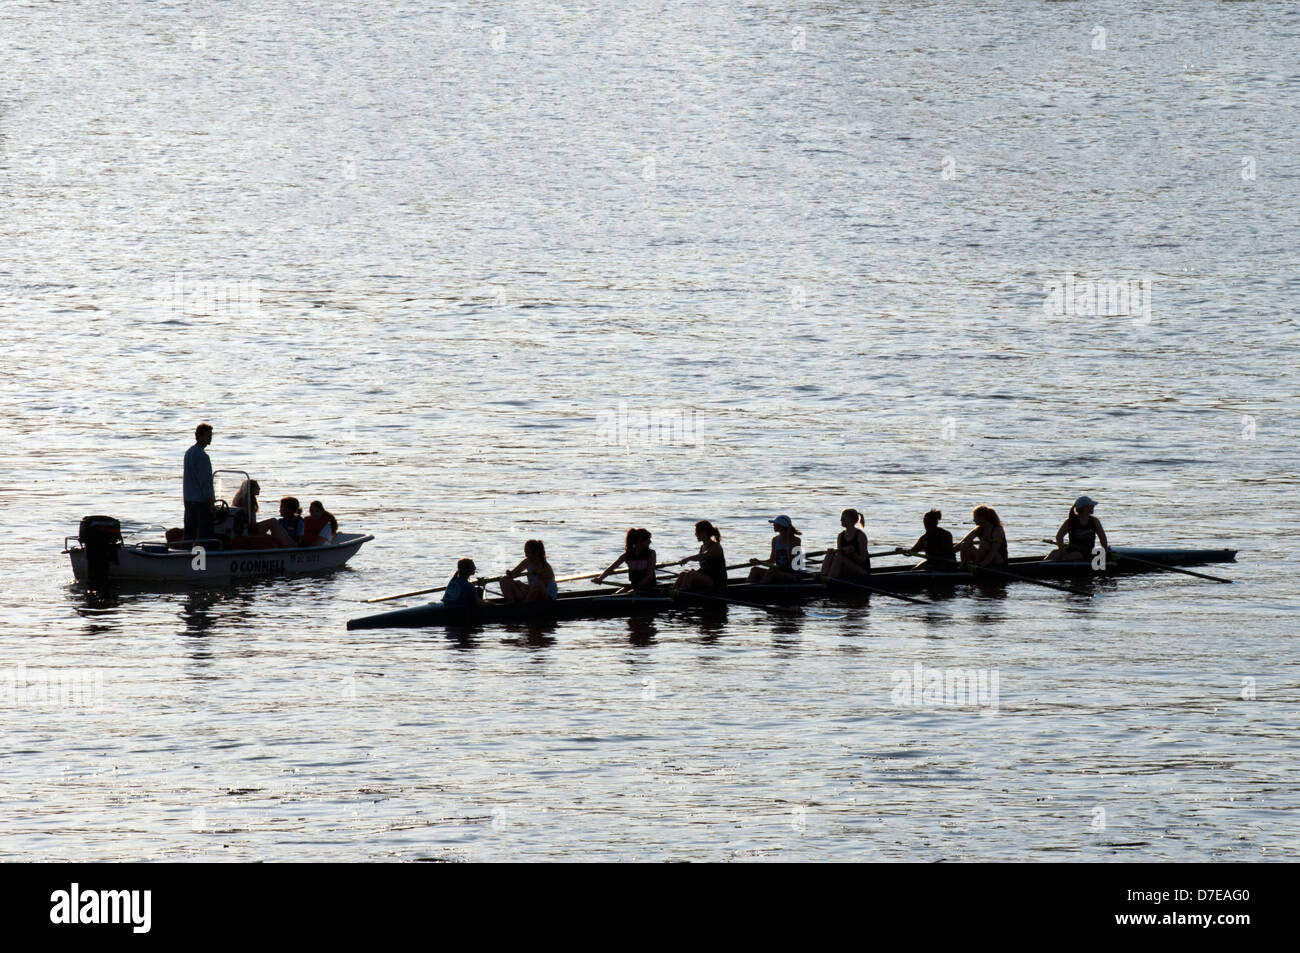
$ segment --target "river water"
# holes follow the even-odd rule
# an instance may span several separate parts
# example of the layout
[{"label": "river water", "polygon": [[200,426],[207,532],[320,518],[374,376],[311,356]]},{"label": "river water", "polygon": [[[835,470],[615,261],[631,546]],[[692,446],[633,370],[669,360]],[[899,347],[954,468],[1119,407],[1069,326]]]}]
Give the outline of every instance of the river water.
[{"label": "river water", "polygon": [[[1275,860],[1296,854],[1297,769],[1296,433],[1299,13],[1280,4],[666,3],[141,3],[52,7],[0,2],[0,490],[8,537],[1,553],[0,859],[459,860]],[[895,600],[815,605],[798,617],[733,607],[725,616],[567,622],[548,629],[346,631],[363,598],[443,583],[462,554],[498,571],[538,536],[560,574],[602,569],[631,525],[651,528],[661,560],[691,552],[694,520],[713,519],[733,562],[766,553],[770,517],[788,512],[813,548],[831,543],[842,507],[864,509],[874,549],[912,542],[932,505],[958,533],[978,502],[1000,510],[1014,556],[1035,553],[1084,491],[1116,544],[1237,547],[1231,587],[1168,573],[1120,579],[1083,598],[1033,586],[961,591],[922,607]],[[86,513],[112,513],[131,528],[180,524],[180,459],[202,419],[214,424],[213,462],[257,476],[264,498],[322,499],[347,528],[375,535],[343,572],[215,590],[90,594],[75,585],[61,543]],[[977,672],[994,691],[960,706],[899,692],[918,671]],[[39,689],[63,676],[94,690],[58,702]]]}]

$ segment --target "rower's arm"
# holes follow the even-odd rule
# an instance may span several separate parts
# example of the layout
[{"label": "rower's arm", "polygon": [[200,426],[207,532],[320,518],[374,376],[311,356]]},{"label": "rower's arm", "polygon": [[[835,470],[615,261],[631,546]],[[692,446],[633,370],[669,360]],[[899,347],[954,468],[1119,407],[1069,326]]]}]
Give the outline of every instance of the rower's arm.
[{"label": "rower's arm", "polygon": [[1055,537],[1058,548],[1064,548],[1064,543],[1065,537],[1068,531],[1069,521],[1067,518],[1061,525]]},{"label": "rower's arm", "polygon": [[506,578],[513,579],[522,573],[526,565],[527,559],[520,561],[513,569],[506,571],[505,576]]},{"label": "rower's arm", "polygon": [[625,553],[617,558],[611,565],[597,576],[597,580],[602,580],[607,576],[612,574],[625,559],[627,554]]},{"label": "rower's arm", "polygon": [[1094,516],[1093,521],[1095,525],[1097,537],[1101,544],[1104,550],[1109,550],[1109,546],[1108,539],[1100,521]]}]

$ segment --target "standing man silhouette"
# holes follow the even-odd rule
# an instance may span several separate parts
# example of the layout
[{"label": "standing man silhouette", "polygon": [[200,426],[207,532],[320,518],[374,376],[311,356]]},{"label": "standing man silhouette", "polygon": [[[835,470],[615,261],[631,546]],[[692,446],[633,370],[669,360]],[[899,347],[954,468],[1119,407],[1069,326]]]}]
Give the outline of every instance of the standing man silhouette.
[{"label": "standing man silhouette", "polygon": [[195,430],[195,443],[184,455],[183,493],[184,503],[184,540],[209,539],[213,536],[215,505],[211,462],[205,449],[211,442],[214,430],[208,423],[200,423]]}]

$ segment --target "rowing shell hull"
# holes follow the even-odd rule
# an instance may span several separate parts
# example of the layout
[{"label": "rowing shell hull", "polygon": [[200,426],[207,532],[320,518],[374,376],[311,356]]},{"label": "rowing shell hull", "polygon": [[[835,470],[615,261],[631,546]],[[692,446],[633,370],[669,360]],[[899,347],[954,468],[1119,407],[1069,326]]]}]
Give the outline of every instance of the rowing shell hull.
[{"label": "rowing shell hull", "polygon": [[592,592],[563,593],[559,599],[525,603],[488,602],[481,606],[465,607],[449,607],[436,603],[349,620],[346,629],[402,628],[444,626],[473,626],[493,624],[538,623],[564,619],[614,617],[629,617],[644,614],[649,615],[673,606],[673,598],[634,594],[614,595],[608,589]]},{"label": "rowing shell hull", "polygon": [[[161,544],[140,544],[118,548],[116,562],[108,563],[108,581],[206,584],[329,571],[342,567],[367,542],[374,538],[370,535],[341,533],[328,545],[299,548],[244,550],[207,550],[202,569],[196,566],[193,552],[186,550],[173,550]],[[86,554],[80,547],[68,551],[76,580],[84,582],[88,577]]]},{"label": "rowing shell hull", "polygon": [[1112,552],[1117,558],[1109,560],[1104,571],[1094,570],[1090,561],[1064,561],[1050,562],[1038,557],[1024,557],[1012,560],[998,572],[973,573],[961,570],[933,572],[912,570],[906,567],[893,567],[876,570],[868,576],[855,580],[856,586],[830,581],[829,585],[839,593],[854,591],[864,594],[863,586],[890,591],[913,591],[962,585],[988,585],[1015,581],[1001,574],[1005,572],[1035,580],[1045,581],[1108,577],[1161,572],[1156,568],[1132,561],[1136,559],[1172,567],[1187,567],[1222,562],[1234,562],[1237,551],[1232,549],[1206,549],[1202,550],[1113,547]]},{"label": "rowing shell hull", "polygon": [[[661,596],[632,594],[612,595],[604,590],[563,593],[557,601],[508,604],[493,601],[479,607],[449,609],[438,603],[348,620],[347,629],[453,626],[544,622],[563,619],[639,616],[673,608],[724,609],[731,604],[789,605],[829,598],[869,598],[865,587],[895,592],[947,589],[967,585],[999,585],[1016,580],[987,573],[915,571],[907,567],[891,567],[877,570],[854,586],[832,580],[772,585],[736,582],[717,593],[677,593]],[[1126,556],[1176,567],[1235,561],[1236,549],[1187,550],[1183,549],[1114,548],[1119,559],[1111,561],[1104,572],[1093,571],[1090,562],[1048,562],[1034,556],[1011,561],[1006,570],[1026,578],[1044,580],[1107,577],[1160,571],[1122,558]]]}]

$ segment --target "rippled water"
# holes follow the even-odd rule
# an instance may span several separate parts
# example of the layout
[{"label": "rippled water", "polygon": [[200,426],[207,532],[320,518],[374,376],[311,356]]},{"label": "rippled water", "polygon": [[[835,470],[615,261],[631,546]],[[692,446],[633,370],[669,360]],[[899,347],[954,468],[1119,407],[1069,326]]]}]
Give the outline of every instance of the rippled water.
[{"label": "rippled water", "polygon": [[[34,679],[47,670],[98,673],[103,695],[90,708],[5,696],[0,856],[46,859],[1273,859],[1294,855],[1297,603],[1289,573],[1296,539],[1297,11],[1270,4],[884,4],[499,4],[143,4],[51,13],[38,3],[0,3],[0,495],[10,536],[0,553],[3,675]],[[539,535],[561,574],[602,568],[631,524],[651,527],[662,559],[689,552],[694,519],[717,521],[732,560],[765,553],[769,517],[789,512],[813,546],[829,543],[843,506],[864,508],[876,546],[910,543],[932,504],[955,530],[981,501],[1002,512],[1014,554],[1036,553],[1080,491],[1095,496],[1114,543],[1239,547],[1230,587],[1161,573],[1102,585],[1090,601],[1033,586],[956,593],[924,608],[893,600],[824,604],[794,619],[757,612],[565,623],[545,631],[345,631],[365,597],[443,583],[461,554],[498,569]],[[110,512],[135,527],[179,524],[179,462],[198,419],[214,423],[213,464],[253,471],[269,500],[294,492],[375,536],[344,572],[225,591],[89,594],[74,586],[60,543],[85,513]],[[1151,315],[1045,315],[1047,285],[1066,277],[1150,280]],[[998,674],[997,708],[901,705],[893,689],[915,665]],[[165,287],[253,290],[258,307],[176,306]]]}]

